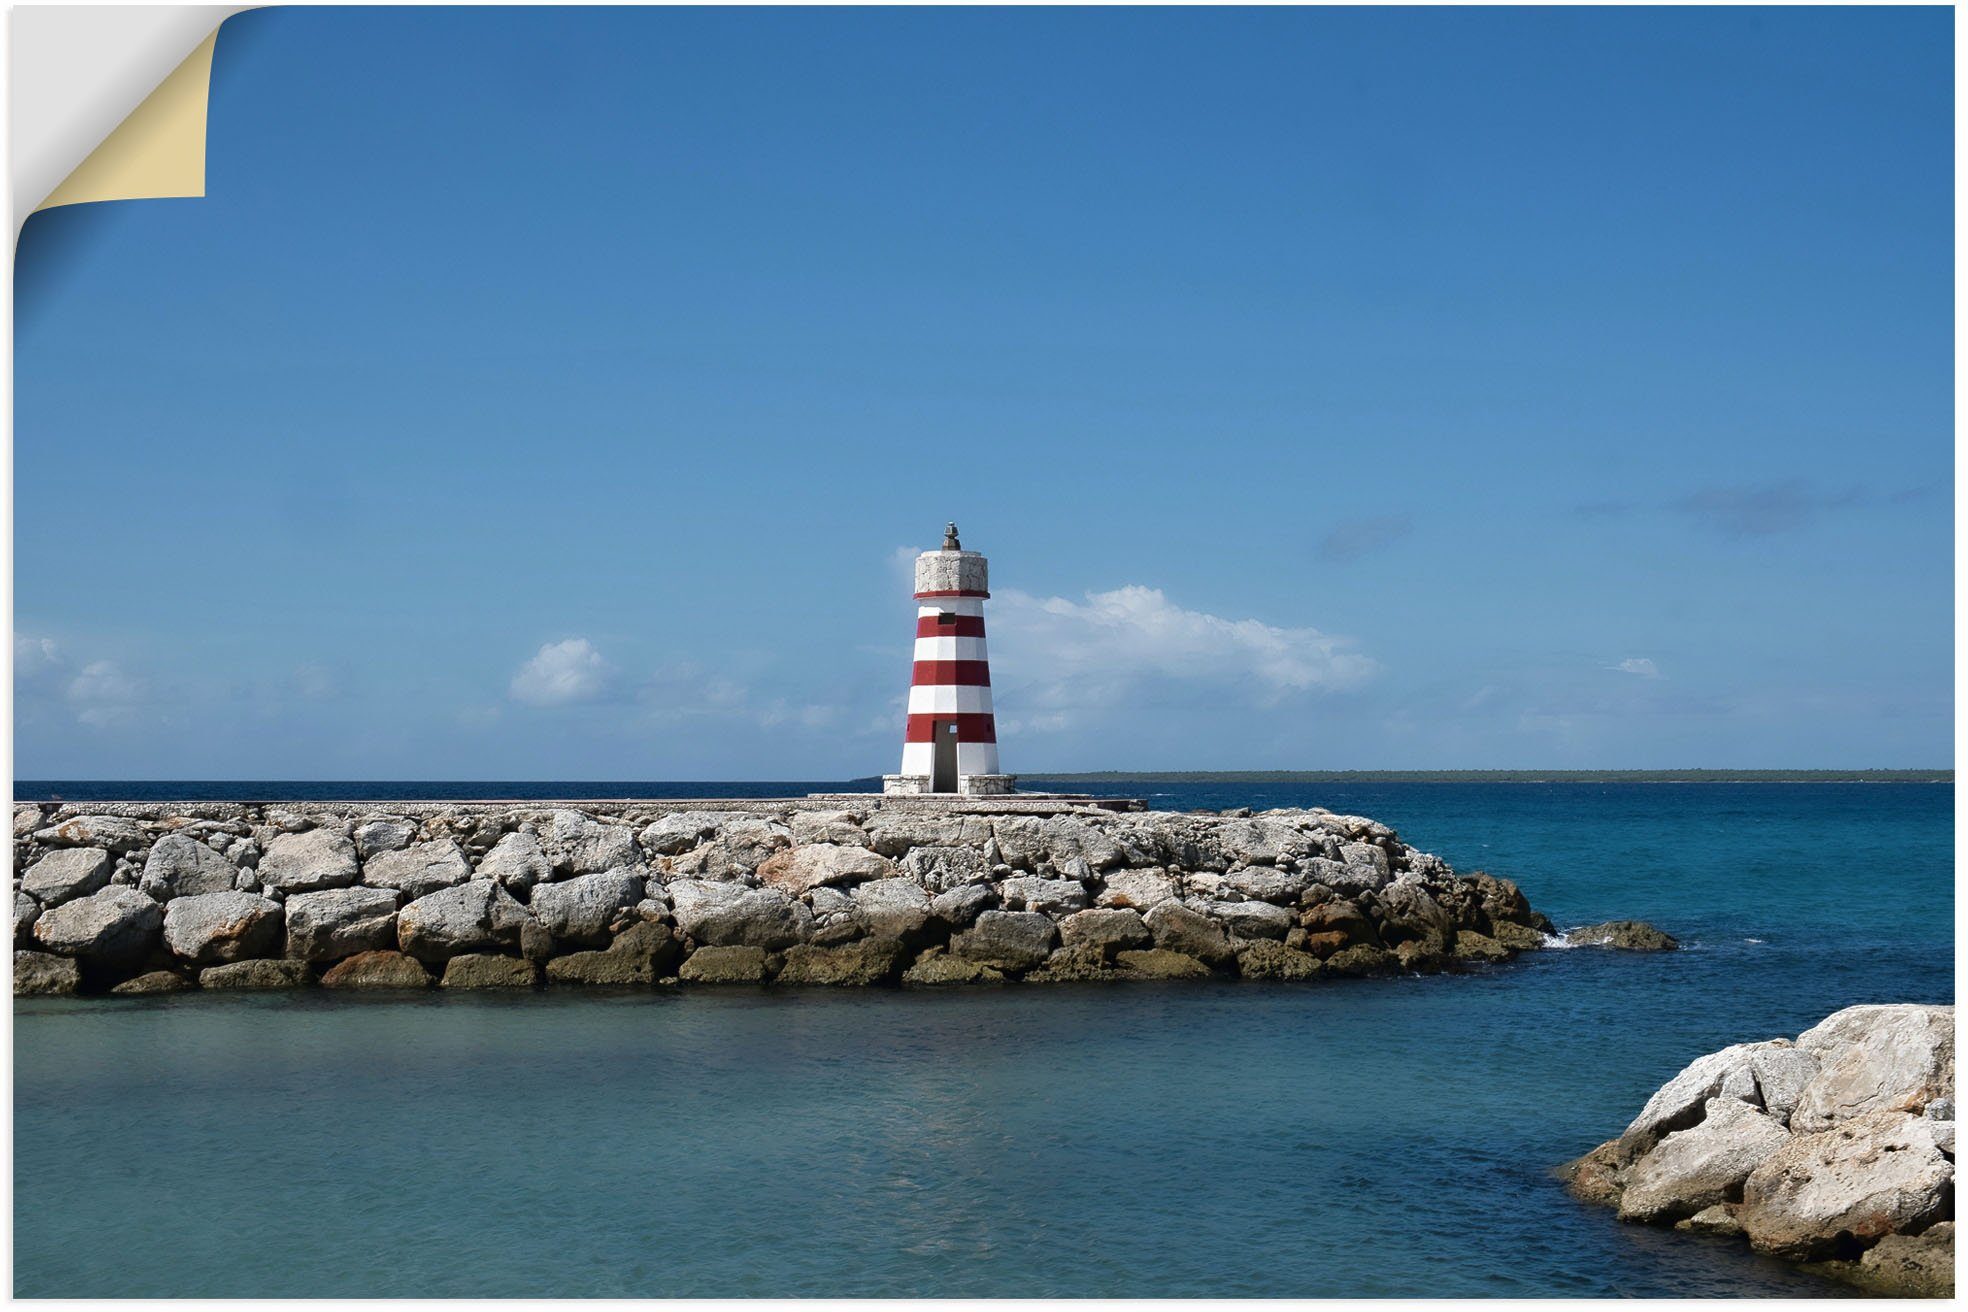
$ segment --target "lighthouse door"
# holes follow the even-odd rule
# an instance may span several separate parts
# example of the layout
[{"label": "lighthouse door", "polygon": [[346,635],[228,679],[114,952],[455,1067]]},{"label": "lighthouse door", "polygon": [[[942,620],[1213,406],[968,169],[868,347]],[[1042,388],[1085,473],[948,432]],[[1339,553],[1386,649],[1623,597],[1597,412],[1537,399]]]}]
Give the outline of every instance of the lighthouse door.
[{"label": "lighthouse door", "polygon": [[938,720],[934,722],[934,746],[932,768],[931,791],[937,793],[953,793],[957,791],[958,780],[957,749],[957,724],[953,721]]}]

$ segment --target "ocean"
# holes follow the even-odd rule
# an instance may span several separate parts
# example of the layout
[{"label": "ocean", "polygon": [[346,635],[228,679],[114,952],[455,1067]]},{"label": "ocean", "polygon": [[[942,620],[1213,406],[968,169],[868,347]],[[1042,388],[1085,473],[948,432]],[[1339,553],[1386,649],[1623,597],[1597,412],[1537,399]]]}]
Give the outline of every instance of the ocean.
[{"label": "ocean", "polygon": [[[390,998],[247,995],[118,1000],[18,999],[14,1007],[16,1296],[1816,1296],[1845,1291],[1721,1241],[1626,1225],[1569,1199],[1549,1169],[1619,1131],[1653,1089],[1696,1056],[1732,1042],[1796,1033],[1840,1006],[1879,1001],[1953,1002],[1953,789],[1927,784],[1453,784],[1146,786],[1099,785],[1164,807],[1317,805],[1374,816],[1457,866],[1510,876],[1560,927],[1616,917],[1651,919],[1687,948],[1664,956],[1556,949],[1471,975],[1312,984],[1092,985],[928,993],[723,991]],[[351,796],[675,796],[735,793],[725,784],[378,785],[331,785]],[[252,783],[233,796],[294,797],[303,786]],[[753,795],[841,789],[841,784],[759,784]],[[214,795],[210,785],[160,784],[153,796]]]}]

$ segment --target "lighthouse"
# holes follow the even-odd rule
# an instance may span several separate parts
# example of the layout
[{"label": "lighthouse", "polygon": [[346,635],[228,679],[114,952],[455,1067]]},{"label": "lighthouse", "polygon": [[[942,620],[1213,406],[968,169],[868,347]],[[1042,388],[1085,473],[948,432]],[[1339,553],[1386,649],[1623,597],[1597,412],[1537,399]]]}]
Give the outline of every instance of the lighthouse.
[{"label": "lighthouse", "polygon": [[901,773],[884,776],[885,794],[999,795],[1013,791],[1016,777],[1000,774],[983,614],[984,601],[988,598],[988,562],[982,554],[962,549],[955,524],[950,523],[940,549],[920,553],[915,562],[916,631]]}]

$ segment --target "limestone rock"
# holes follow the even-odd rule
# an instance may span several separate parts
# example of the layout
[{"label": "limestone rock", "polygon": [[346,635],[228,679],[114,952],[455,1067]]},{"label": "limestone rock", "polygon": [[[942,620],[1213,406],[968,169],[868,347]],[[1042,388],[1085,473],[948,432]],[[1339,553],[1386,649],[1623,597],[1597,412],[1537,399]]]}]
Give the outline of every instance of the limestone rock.
[{"label": "limestone rock", "polygon": [[111,995],[124,996],[151,996],[181,992],[195,987],[191,981],[173,971],[161,970],[146,973],[120,983],[110,989]]},{"label": "limestone rock", "polygon": [[415,959],[393,951],[381,950],[360,953],[343,960],[322,975],[320,982],[323,987],[365,989],[425,989],[431,987],[433,981],[425,967]]},{"label": "limestone rock", "polygon": [[1148,948],[1152,943],[1152,936],[1140,913],[1132,909],[1108,907],[1083,910],[1066,917],[1059,925],[1062,940],[1067,947],[1090,947],[1108,960],[1121,950]]},{"label": "limestone rock", "polygon": [[1207,914],[1224,925],[1232,936],[1245,940],[1268,939],[1281,941],[1294,924],[1292,913],[1282,907],[1259,901],[1230,902],[1219,901],[1210,903]]},{"label": "limestone rock", "polygon": [[1744,1102],[1723,1098],[1710,1103],[1705,1118],[1691,1127],[1668,1134],[1626,1173],[1618,1206],[1621,1219],[1655,1222],[1676,1220],[1733,1199],[1753,1170],[1791,1138],[1782,1124]]},{"label": "limestone rock", "polygon": [[945,892],[968,885],[985,883],[991,876],[991,869],[980,848],[933,844],[910,848],[899,858],[902,871],[934,894]]},{"label": "limestone rock", "polygon": [[653,856],[682,854],[698,847],[731,818],[729,814],[714,811],[690,810],[670,813],[659,818],[640,831],[638,840],[645,851]]},{"label": "limestone rock", "polygon": [[1573,929],[1566,936],[1566,942],[1573,946],[1593,946],[1635,951],[1661,951],[1674,950],[1679,946],[1676,940],[1648,923],[1628,920],[1607,922]]},{"label": "limestone rock", "polygon": [[1285,871],[1266,866],[1243,866],[1227,872],[1223,878],[1221,888],[1251,900],[1284,904],[1294,904],[1310,881],[1305,874]]},{"label": "limestone rock", "polygon": [[177,897],[164,908],[163,931],[165,944],[176,956],[200,967],[277,954],[281,946],[284,917],[282,905],[254,894],[231,890]]},{"label": "limestone rock", "polygon": [[1144,918],[1158,948],[1182,954],[1197,959],[1214,968],[1227,968],[1234,959],[1234,950],[1223,927],[1200,913],[1178,902],[1168,900],[1151,908]]},{"label": "limestone rock", "polygon": [[969,884],[952,888],[933,897],[929,904],[930,914],[940,925],[953,932],[968,928],[983,911],[992,908],[994,897],[985,885]]},{"label": "limestone rock", "polygon": [[865,847],[828,843],[811,843],[775,853],[765,858],[757,867],[757,875],[763,882],[783,888],[794,895],[825,885],[848,885],[870,880],[883,880],[895,875],[893,863]]},{"label": "limestone rock", "polygon": [[297,833],[280,833],[270,839],[257,867],[257,879],[266,887],[288,893],[305,892],[351,885],[357,882],[359,868],[355,847],[349,838],[333,830],[319,828]]},{"label": "limestone rock", "polygon": [[1717,1203],[1675,1222],[1674,1229],[1686,1232],[1737,1237],[1743,1233],[1733,1204]]},{"label": "limestone rock", "polygon": [[1238,973],[1246,978],[1264,980],[1301,981],[1316,978],[1323,969],[1321,961],[1310,954],[1287,947],[1283,943],[1267,939],[1254,941],[1237,954]]},{"label": "limestone rock", "polygon": [[258,959],[207,967],[198,974],[199,986],[206,990],[268,990],[310,987],[316,982],[304,963],[296,961]]},{"label": "limestone rock", "polygon": [[13,954],[14,992],[16,996],[75,994],[80,988],[80,969],[75,961],[43,952],[17,951]]},{"label": "limestone rock", "polygon": [[402,907],[397,916],[397,937],[400,951],[425,961],[441,961],[462,953],[494,951],[518,944],[522,926],[533,922],[524,909],[498,884],[489,880],[475,880],[423,896]]},{"label": "limestone rock", "polygon": [[1335,974],[1363,977],[1393,973],[1399,966],[1398,960],[1385,949],[1364,944],[1357,944],[1334,953],[1323,961],[1324,969]]},{"label": "limestone rock", "polygon": [[892,937],[875,937],[847,946],[825,948],[799,944],[787,950],[784,964],[776,978],[777,984],[808,986],[865,986],[883,983],[894,978],[907,960],[907,954],[900,941]]},{"label": "limestone rock", "polygon": [[1176,881],[1159,869],[1113,871],[1104,878],[1103,888],[1096,901],[1097,907],[1128,908],[1144,913],[1160,903],[1178,897]]},{"label": "limestone rock", "polygon": [[59,954],[115,962],[138,959],[158,941],[165,909],[149,897],[130,887],[113,886],[93,894],[43,911],[32,927],[36,943]]},{"label": "limestone rock", "polygon": [[641,899],[645,879],[640,875],[623,869],[579,876],[556,883],[544,883],[532,887],[529,904],[536,919],[560,942],[597,946],[608,941],[612,924]]},{"label": "limestone rock", "polygon": [[553,982],[620,986],[649,984],[666,975],[681,955],[682,947],[667,926],[650,921],[639,921],[624,929],[605,950],[580,952],[550,960],[546,967],[548,979]]},{"label": "limestone rock", "polygon": [[183,834],[172,834],[159,839],[149,853],[139,885],[142,890],[161,902],[177,897],[216,893],[233,890],[240,871],[229,859],[205,843]]},{"label": "limestone rock", "polygon": [[1546,935],[1534,927],[1506,921],[1492,921],[1490,935],[1496,942],[1513,951],[1536,951],[1546,946]]},{"label": "limestone rock", "polygon": [[735,884],[679,879],[670,884],[677,923],[682,932],[702,944],[720,946],[749,946],[778,951],[805,940],[811,934],[813,919],[811,910],[778,888],[748,888]]},{"label": "limestone rock", "polygon": [[1495,963],[1510,959],[1516,954],[1494,938],[1470,929],[1457,930],[1454,943],[1454,956],[1459,959]]},{"label": "limestone rock", "polygon": [[530,988],[538,984],[540,971],[537,963],[521,958],[496,954],[466,954],[451,958],[446,964],[440,987],[451,989]]},{"label": "limestone rock", "polygon": [[40,912],[40,907],[32,898],[21,892],[16,892],[14,898],[14,932],[13,941],[16,948],[28,946],[32,941],[32,927]]},{"label": "limestone rock", "polygon": [[887,878],[862,883],[853,888],[852,897],[871,936],[883,939],[914,940],[924,928],[930,916],[930,899],[920,885],[911,879]]},{"label": "limestone rock", "polygon": [[473,877],[471,865],[455,841],[446,839],[415,844],[399,850],[384,851],[369,859],[362,868],[362,882],[369,886],[398,890],[409,900],[465,882]]},{"label": "limestone rock", "polygon": [[1794,1135],[1765,1159],[1746,1179],[1739,1216],[1752,1245],[1763,1252],[1799,1260],[1836,1254],[1840,1243],[1868,1244],[1894,1232],[1916,1231],[1942,1217],[1951,1204],[1953,1166],[1936,1144],[1933,1120],[1884,1109],[1845,1120],[1824,1131]]},{"label": "limestone rock", "polygon": [[1381,941],[1377,930],[1358,902],[1347,898],[1335,898],[1310,907],[1301,915],[1300,924],[1312,935],[1337,934],[1342,946],[1361,944],[1379,946]]},{"label": "limestone rock", "polygon": [[515,832],[502,836],[482,858],[475,873],[476,877],[493,880],[518,895],[524,895],[537,884],[547,881],[552,875],[552,867],[537,837],[531,833]]},{"label": "limestone rock", "polygon": [[359,856],[366,859],[383,852],[399,850],[407,846],[417,833],[417,826],[410,820],[399,817],[378,817],[358,824],[353,831],[353,840]]},{"label": "limestone rock", "polygon": [[954,954],[1004,970],[1027,970],[1042,964],[1050,954],[1057,940],[1057,930],[1051,919],[1041,913],[993,910],[982,913],[972,928],[953,937],[950,950]]},{"label": "limestone rock", "polygon": [[1022,876],[1002,880],[999,893],[1005,907],[1013,911],[1028,911],[1061,914],[1088,907],[1090,899],[1085,885],[1077,880]]},{"label": "limestone rock", "polygon": [[789,820],[792,841],[795,845],[826,844],[869,847],[872,840],[861,826],[864,817],[848,811],[828,812],[795,812]]},{"label": "limestone rock", "polygon": [[135,821],[119,817],[98,815],[83,815],[68,819],[34,834],[35,841],[47,846],[86,847],[104,848],[116,853],[129,853],[140,849],[149,841],[146,831]]},{"label": "limestone rock", "polygon": [[1889,1234],[1860,1256],[1857,1273],[1840,1276],[1868,1291],[1890,1297],[1907,1298],[1952,1298],[1954,1291],[1954,1221],[1942,1221],[1917,1234]]},{"label": "limestone rock", "polygon": [[1163,948],[1141,950],[1124,950],[1116,956],[1116,965],[1141,978],[1168,980],[1209,978],[1213,972],[1207,964],[1193,956]]},{"label": "limestone rock", "polygon": [[1653,1094],[1621,1136],[1639,1151],[1647,1151],[1665,1135],[1700,1122],[1712,1098],[1726,1098],[1766,1112],[1780,1125],[1786,1125],[1807,1083],[1817,1073],[1817,1059],[1783,1039],[1732,1046],[1696,1059]]},{"label": "limestone rock", "polygon": [[750,946],[708,946],[697,949],[682,964],[679,975],[684,982],[702,984],[762,984],[767,976],[767,956],[762,948]]},{"label": "limestone rock", "polygon": [[599,822],[579,810],[561,809],[553,812],[550,831],[544,848],[555,869],[572,874],[596,873],[641,863],[634,833],[625,826]]},{"label": "limestone rock", "polygon": [[1027,973],[1023,978],[1026,983],[1063,983],[1113,980],[1124,977],[1112,967],[1106,955],[1094,945],[1083,944],[1055,949],[1043,964]]},{"label": "limestone rock", "polygon": [[22,876],[20,888],[43,906],[54,906],[95,893],[108,885],[115,862],[107,851],[99,848],[62,848],[50,852],[28,867]]},{"label": "limestone rock", "polygon": [[1954,1015],[1952,1007],[1909,1005],[1847,1007],[1799,1036],[1797,1048],[1818,1058],[1820,1065],[1799,1099],[1793,1123],[1796,1129],[1812,1133],[1879,1109],[1920,1113],[1939,1098],[1952,1096],[1954,1077]]},{"label": "limestone rock", "polygon": [[750,821],[724,827],[717,835],[693,850],[671,858],[671,867],[676,873],[689,877],[712,880],[743,880],[751,878],[776,854],[790,845],[790,832],[785,826],[770,822]]},{"label": "limestone rock", "polygon": [[930,948],[903,974],[902,983],[914,986],[936,986],[1003,983],[1006,978],[1002,972],[993,967],[958,956],[953,956],[940,948]]},{"label": "limestone rock", "polygon": [[286,953],[288,957],[310,961],[328,961],[357,953],[387,948],[396,944],[397,893],[389,889],[350,887],[289,895],[285,903]]}]

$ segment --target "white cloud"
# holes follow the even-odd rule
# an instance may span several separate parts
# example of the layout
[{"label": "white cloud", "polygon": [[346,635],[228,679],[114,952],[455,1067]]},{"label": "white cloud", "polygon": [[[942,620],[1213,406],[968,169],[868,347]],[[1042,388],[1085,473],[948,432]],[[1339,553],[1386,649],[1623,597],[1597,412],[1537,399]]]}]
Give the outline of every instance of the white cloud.
[{"label": "white cloud", "polygon": [[1374,660],[1350,649],[1351,642],[1308,627],[1279,627],[1254,619],[1230,619],[1177,606],[1159,589],[1136,585],[1086,595],[1083,601],[1004,591],[992,602],[990,619],[994,669],[1011,674],[1018,691],[1026,728],[1062,729],[1075,709],[1120,704],[1154,680],[1189,684],[1218,702],[1272,706],[1293,695],[1355,687],[1377,671]]},{"label": "white cloud", "polygon": [[570,638],[560,642],[547,644],[520,668],[511,681],[510,694],[514,700],[534,706],[557,706],[596,701],[607,695],[615,672],[586,638]]},{"label": "white cloud", "polygon": [[1650,679],[1661,677],[1657,665],[1652,659],[1643,657],[1629,657],[1608,668],[1640,677]]},{"label": "white cloud", "polygon": [[67,685],[65,696],[81,722],[98,727],[106,727],[125,722],[132,717],[143,697],[143,685],[111,661],[99,660],[86,665]]},{"label": "white cloud", "polygon": [[64,667],[66,663],[58,644],[53,639],[18,636],[14,642],[14,672],[17,683],[34,681]]}]

